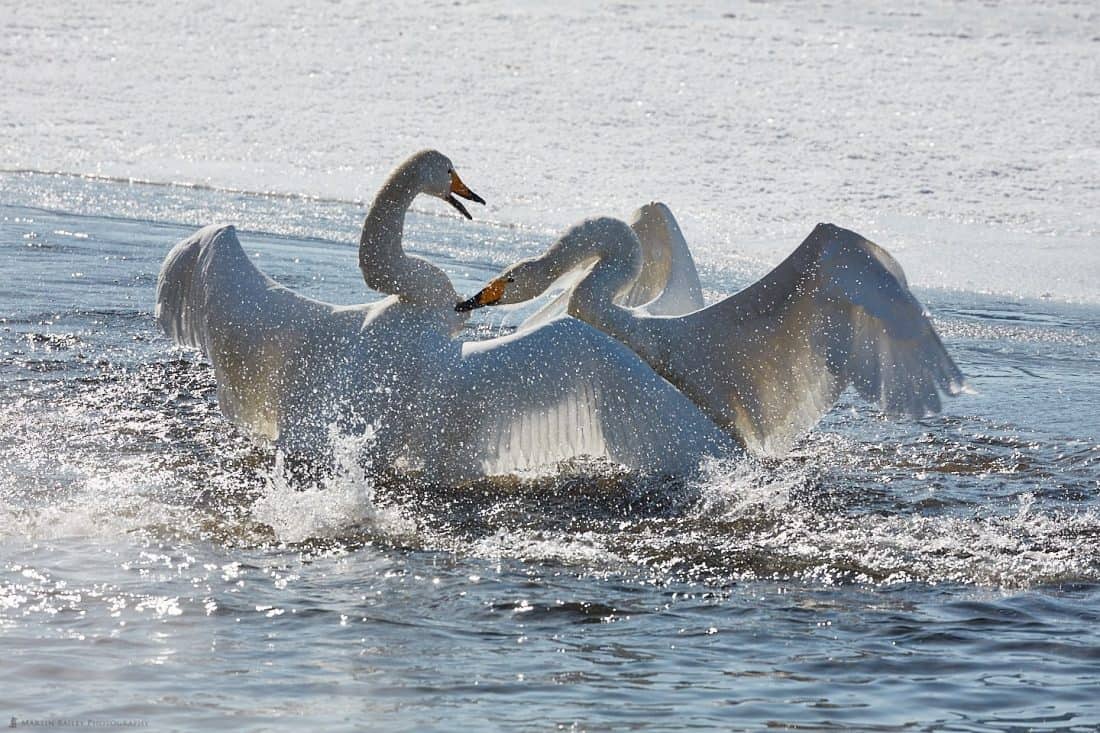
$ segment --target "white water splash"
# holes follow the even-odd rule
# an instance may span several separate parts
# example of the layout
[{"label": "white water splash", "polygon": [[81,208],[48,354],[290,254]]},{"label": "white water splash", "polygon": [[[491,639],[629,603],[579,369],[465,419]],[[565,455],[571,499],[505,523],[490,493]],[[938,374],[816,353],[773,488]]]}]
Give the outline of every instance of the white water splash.
[{"label": "white water splash", "polygon": [[701,488],[697,513],[706,517],[738,516],[752,514],[781,512],[789,507],[792,491],[812,480],[814,475],[808,464],[786,461],[777,465],[748,456],[733,458],[708,458],[701,465],[697,481]]},{"label": "white water splash", "polygon": [[384,534],[405,534],[415,530],[415,525],[391,508],[379,507],[376,501],[376,482],[371,473],[369,462],[364,462],[376,440],[377,428],[371,425],[362,435],[343,435],[335,426],[330,426],[328,437],[333,453],[333,469],[314,486],[302,489],[292,481],[282,453],[277,454],[276,462],[262,494],[252,507],[253,519],[270,526],[280,541],[294,543],[309,539],[339,536],[349,528],[366,526]]},{"label": "white water splash", "polygon": [[1095,578],[1096,554],[1091,540],[1100,524],[1095,510],[1072,511],[1037,507],[1034,493],[1019,493],[1015,507],[1000,505],[974,508],[970,514],[881,511],[855,511],[822,505],[817,499],[815,463],[786,461],[774,466],[750,459],[737,462],[714,461],[704,466],[700,478],[700,499],[692,513],[705,522],[719,521],[728,531],[715,537],[705,533],[693,535],[694,550],[708,565],[721,566],[725,557],[732,576],[745,581],[767,576],[800,578],[815,583],[855,582],[882,585],[914,582],[959,583],[990,587],[1015,588]]},{"label": "white water splash", "polygon": [[[157,490],[172,478],[164,472],[150,469],[144,462],[134,462],[112,467],[109,471],[79,478],[74,492],[63,492],[40,503],[6,503],[0,507],[0,541],[19,540],[30,542],[77,537],[117,538],[147,527],[193,527],[197,518],[184,507],[173,506],[158,500]],[[101,470],[97,467],[74,465],[69,467],[71,472]],[[9,497],[17,496],[15,491],[7,491]]]}]

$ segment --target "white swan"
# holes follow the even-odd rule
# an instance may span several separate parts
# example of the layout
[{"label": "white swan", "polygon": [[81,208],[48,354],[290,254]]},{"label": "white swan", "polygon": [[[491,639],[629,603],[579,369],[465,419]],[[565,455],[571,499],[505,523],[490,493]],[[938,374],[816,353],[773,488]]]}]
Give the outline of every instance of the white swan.
[{"label": "white swan", "polygon": [[348,433],[379,427],[372,457],[387,465],[424,470],[435,479],[453,480],[539,468],[579,456],[604,457],[632,468],[674,473],[689,469],[701,454],[731,449],[731,442],[694,405],[622,345],[583,323],[564,319],[502,338],[465,344],[453,338],[461,323],[454,309],[458,298],[446,274],[426,261],[404,254],[401,243],[405,211],[419,192],[451,200],[452,193],[480,200],[460,182],[446,156],[427,150],[404,162],[382,186],[368,214],[360,241],[359,262],[368,286],[391,296],[373,304],[336,306],[297,295],[257,270],[243,250],[232,227],[208,227],[176,245],[165,260],[158,280],[156,318],[175,342],[201,349],[215,367],[220,408],[228,418],[289,451],[311,454],[325,451],[330,425]]},{"label": "white swan", "polygon": [[753,451],[774,455],[785,453],[796,438],[819,420],[848,385],[887,412],[918,417],[940,410],[940,393],[958,394],[964,386],[962,374],[950,358],[919,303],[909,291],[901,268],[887,252],[852,231],[820,223],[794,253],[759,282],[716,304],[682,316],[655,316],[614,302],[638,275],[641,259],[637,235],[621,220],[591,219],[571,229],[539,257],[513,264],[458,310],[522,302],[540,294],[561,272],[598,257],[598,262],[572,292],[568,312],[625,343],[694,402],[719,425]]},{"label": "white swan", "polygon": [[[617,304],[630,307],[641,307],[648,315],[682,315],[702,308],[705,304],[698,272],[678,223],[667,205],[659,202],[652,202],[644,205],[634,212],[629,223],[641,245],[642,263],[638,276],[614,299]],[[574,286],[586,275],[598,257],[594,255],[571,272],[562,276],[557,283],[565,288],[562,292],[525,320],[519,328],[526,328],[541,325],[566,314]]]}]

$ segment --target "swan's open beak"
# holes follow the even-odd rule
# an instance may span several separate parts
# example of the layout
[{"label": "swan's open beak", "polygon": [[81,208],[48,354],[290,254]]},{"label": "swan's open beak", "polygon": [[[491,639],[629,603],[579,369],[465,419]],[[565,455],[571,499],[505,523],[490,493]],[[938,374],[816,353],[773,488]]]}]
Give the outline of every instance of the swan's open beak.
[{"label": "swan's open beak", "polygon": [[451,171],[451,192],[444,199],[449,203],[468,219],[473,218],[463,204],[455,198],[455,194],[464,198],[484,205],[485,201],[479,196],[468,188],[454,171]]},{"label": "swan's open beak", "polygon": [[504,293],[507,284],[515,280],[510,277],[502,277],[493,280],[484,288],[475,295],[467,300],[459,303],[455,306],[455,312],[467,312],[481,307],[494,305],[500,300]]}]

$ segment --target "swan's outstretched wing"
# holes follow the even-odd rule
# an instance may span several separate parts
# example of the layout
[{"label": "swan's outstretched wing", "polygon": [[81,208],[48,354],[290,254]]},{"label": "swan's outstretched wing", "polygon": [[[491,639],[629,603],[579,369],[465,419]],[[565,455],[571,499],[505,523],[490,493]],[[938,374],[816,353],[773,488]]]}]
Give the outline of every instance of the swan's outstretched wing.
[{"label": "swan's outstretched wing", "polygon": [[[670,209],[664,203],[654,202],[642,206],[634,214],[629,224],[642,245],[643,263],[640,275],[617,300],[618,304],[629,307],[641,307],[641,312],[653,315],[682,315],[702,308],[705,304],[697,269],[679,226]],[[588,272],[594,263],[590,262],[559,279],[558,285],[565,289],[524,321],[520,328],[536,328],[566,314],[573,288]]]},{"label": "swan's outstretched wing", "polygon": [[642,245],[644,264],[640,275],[618,302],[628,307],[641,306],[643,311],[652,315],[682,315],[702,308],[705,304],[697,269],[680,228],[670,209],[664,203],[654,202],[643,206],[634,213],[629,225]]},{"label": "swan's outstretched wing", "polygon": [[456,474],[455,465],[464,466],[466,474],[498,474],[552,467],[561,461],[583,456],[609,459],[632,469],[671,474],[694,468],[701,456],[735,448],[734,443],[695,406],[626,347],[578,320],[564,317],[535,330],[519,331],[508,337],[464,344],[462,358],[439,403],[446,405],[438,442],[452,448],[444,472]]},{"label": "swan's outstretched wing", "polygon": [[160,327],[179,344],[199,348],[213,364],[217,378],[219,407],[229,418],[272,440],[279,438],[288,413],[299,407],[288,391],[292,383],[303,384],[294,371],[305,369],[302,356],[327,351],[316,347],[316,343],[338,344],[337,325],[354,334],[363,315],[340,318],[331,306],[295,294],[256,269],[241,246],[232,226],[207,226],[176,245],[167,256],[158,278],[155,315]]},{"label": "swan's outstretched wing", "polygon": [[922,307],[909,290],[901,267],[886,251],[853,232],[823,223],[783,262],[760,281],[722,302],[683,317],[641,319],[649,331],[647,360],[720,423],[735,432],[751,450],[781,455],[799,435],[814,425],[848,385],[889,413],[920,417],[940,410],[940,393],[957,394],[964,387],[964,377],[948,355]]},{"label": "swan's outstretched wing", "polygon": [[158,277],[155,316],[161,328],[179,344],[198,348],[211,357],[219,352],[227,339],[235,340],[283,328],[291,321],[312,320],[322,312],[331,311],[326,305],[300,296],[280,285],[255,267],[241,246],[234,227],[212,225],[203,228],[174,246],[165,259]]}]

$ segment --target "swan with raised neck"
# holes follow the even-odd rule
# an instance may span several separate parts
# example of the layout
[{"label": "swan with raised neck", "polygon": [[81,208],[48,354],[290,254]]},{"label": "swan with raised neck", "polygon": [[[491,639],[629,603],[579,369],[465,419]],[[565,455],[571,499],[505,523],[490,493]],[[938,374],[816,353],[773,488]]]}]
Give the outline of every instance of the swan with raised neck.
[{"label": "swan with raised neck", "polygon": [[455,195],[483,204],[484,200],[472,191],[461,181],[448,157],[434,150],[424,150],[413,155],[395,169],[379,190],[365,219],[359,243],[359,263],[366,285],[373,290],[396,296],[403,302],[430,305],[452,305],[460,299],[445,272],[424,259],[406,254],[402,244],[405,215],[417,195],[426,194],[445,200],[467,218],[473,218]]}]

